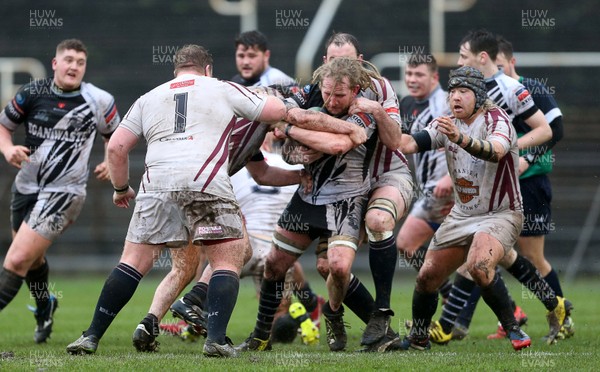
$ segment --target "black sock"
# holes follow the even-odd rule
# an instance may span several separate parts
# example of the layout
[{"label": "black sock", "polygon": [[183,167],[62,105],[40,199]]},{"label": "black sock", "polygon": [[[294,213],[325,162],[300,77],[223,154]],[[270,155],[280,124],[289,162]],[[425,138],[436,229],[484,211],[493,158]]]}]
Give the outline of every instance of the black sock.
[{"label": "black sock", "polygon": [[317,295],[311,289],[309,284],[306,280],[302,288],[294,291],[294,294],[300,303],[305,307],[306,311],[310,313],[310,312],[314,311],[318,303]]},{"label": "black sock", "polygon": [[424,262],[424,258],[427,252],[428,248],[428,246],[420,246],[415,252],[411,258],[405,260],[418,272],[419,272]]},{"label": "black sock", "polygon": [[208,284],[201,282],[197,282],[190,291],[183,296],[184,299],[187,304],[192,304],[204,309],[204,305],[206,301],[208,290]]},{"label": "black sock", "polygon": [[393,278],[398,257],[398,252],[394,235],[384,240],[376,242],[369,240],[370,249],[369,250],[369,263],[374,282],[376,295],[375,304],[375,309],[389,309]]},{"label": "black sock", "polygon": [[229,270],[215,270],[212,275],[209,282],[206,307],[208,314],[207,324],[208,328],[208,333],[207,338],[219,344],[225,344],[227,327],[237,300],[239,289],[239,277],[237,273]]},{"label": "black sock", "polygon": [[553,290],[557,296],[564,297],[558,276],[555,270],[552,268],[550,272],[544,277],[544,279],[550,286]]},{"label": "black sock", "polygon": [[275,313],[276,312],[283,297],[284,291],[284,280],[268,280],[263,278],[261,285],[258,313],[256,324],[253,332],[253,336],[263,340],[269,339]]},{"label": "black sock", "polygon": [[119,263],[107,278],[98,300],[92,321],[89,328],[84,334],[85,336],[94,335],[100,340],[116,316],[132,297],[143,275],[134,268],[124,263]]},{"label": "black sock", "polygon": [[468,329],[472,320],[476,307],[481,296],[481,289],[479,286],[475,286],[472,290],[469,298],[466,304],[459,314],[455,321],[455,324],[458,324]]},{"label": "black sock", "polygon": [[412,310],[413,324],[410,333],[410,337],[414,340],[422,340],[427,338],[429,334],[428,329],[432,318],[437,308],[438,294],[437,292],[431,293],[423,293],[419,292],[415,289],[413,293],[412,306]]},{"label": "black sock", "polygon": [[459,314],[467,303],[473,289],[476,285],[475,282],[457,273],[456,273],[454,282],[447,301],[442,308],[442,314],[440,318],[440,324],[445,333],[450,333]]},{"label": "black sock", "polygon": [[23,282],[24,278],[4,268],[0,269],[0,311],[7,306],[17,294]]},{"label": "black sock", "polygon": [[540,274],[530,261],[519,254],[512,266],[506,270],[514,276],[514,277],[528,289],[534,293],[539,300],[543,303],[547,310],[552,310],[557,306],[558,302],[555,293],[546,281],[542,278]]},{"label": "black sock", "polygon": [[158,319],[154,314],[148,313],[140,323],[141,324],[143,324],[146,328],[146,330],[149,330],[151,334],[155,336],[159,336],[159,323]]},{"label": "black sock", "polygon": [[439,293],[443,299],[447,299],[449,296],[453,285],[451,281],[448,279],[440,286]]},{"label": "black sock", "polygon": [[356,276],[352,275],[345,298],[344,297],[343,303],[353,312],[366,324],[369,322],[372,313],[375,308],[375,302],[371,294]]},{"label": "black sock", "polygon": [[39,268],[31,270],[27,272],[25,280],[28,286],[29,290],[31,294],[35,300],[37,308],[41,310],[46,309],[48,305],[50,296],[48,281],[49,268],[46,258],[45,261]]},{"label": "black sock", "polygon": [[485,287],[481,287],[481,295],[485,302],[492,310],[495,314],[505,330],[509,330],[519,326],[514,316],[513,311],[511,307],[507,289],[500,275],[499,276],[496,271],[491,283]]}]

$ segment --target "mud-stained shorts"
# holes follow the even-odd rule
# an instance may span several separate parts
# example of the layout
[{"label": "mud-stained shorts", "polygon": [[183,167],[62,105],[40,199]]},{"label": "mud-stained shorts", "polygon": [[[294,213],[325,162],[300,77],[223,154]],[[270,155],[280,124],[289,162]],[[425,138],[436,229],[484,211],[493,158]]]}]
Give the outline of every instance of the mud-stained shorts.
[{"label": "mud-stained shorts", "polygon": [[30,228],[43,237],[51,241],[53,241],[67,229],[78,217],[82,209],[85,199],[85,195],[78,195],[69,193],[55,192],[41,192],[37,194],[22,194],[13,189],[11,204],[11,226],[14,231],[18,230],[24,220]]},{"label": "mud-stained shorts", "polygon": [[444,220],[447,214],[441,212],[445,210],[447,205],[453,203],[454,199],[453,193],[449,197],[440,198],[433,195],[433,188],[426,189],[414,203],[409,214],[414,217],[421,219],[427,222],[435,231]]},{"label": "mud-stained shorts", "polygon": [[503,246],[505,253],[514,247],[522,228],[523,220],[523,214],[519,211],[517,212],[509,210],[492,214],[485,214],[467,217],[457,215],[453,209],[436,232],[429,246],[429,250],[437,250],[452,247],[464,246],[468,248],[472,243],[475,233],[482,232],[487,233],[497,239]]},{"label": "mud-stained shorts", "polygon": [[136,198],[136,203],[126,238],[130,242],[146,244],[166,244],[170,247],[181,247],[187,245],[190,238],[196,245],[205,240],[217,240],[243,237],[242,219],[240,209],[237,202],[197,191],[174,191],[172,192],[153,192],[139,193]]},{"label": "mud-stained shorts", "polygon": [[404,214],[397,217],[400,219],[407,215],[409,205],[410,207],[414,194],[414,188],[413,179],[408,166],[404,166],[404,167],[389,171],[371,179],[371,191],[384,186],[392,186],[398,190],[404,202],[405,208]]},{"label": "mud-stained shorts", "polygon": [[283,212],[277,224],[282,228],[288,231],[307,235],[313,240],[320,237],[329,237],[329,244],[347,244],[356,250],[360,234],[361,226],[366,210],[367,196],[358,196],[323,205],[314,205],[303,201],[296,192]]}]

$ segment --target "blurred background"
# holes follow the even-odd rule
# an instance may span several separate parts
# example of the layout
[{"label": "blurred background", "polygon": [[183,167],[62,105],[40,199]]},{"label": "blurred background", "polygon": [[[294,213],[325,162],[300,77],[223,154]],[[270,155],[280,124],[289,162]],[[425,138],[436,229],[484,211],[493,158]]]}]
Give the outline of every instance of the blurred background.
[{"label": "blurred background", "polygon": [[[425,50],[433,52],[441,64],[440,81],[445,88],[449,69],[455,67],[459,42],[469,29],[483,27],[504,36],[514,44],[518,73],[546,83],[562,110],[565,135],[554,151],[552,232],[546,239],[547,256],[559,273],[568,279],[600,272],[600,231],[597,227],[600,208],[600,132],[597,127],[600,110],[600,46],[597,2],[506,0],[502,1],[464,0],[317,0],[305,1],[243,0],[166,1],[152,0],[74,1],[61,0],[48,2],[22,1],[4,3],[0,39],[0,100],[3,108],[19,87],[33,79],[52,75],[51,63],[57,43],[66,38],[79,38],[87,45],[89,53],[86,80],[114,94],[121,115],[125,114],[135,99],[157,85],[172,78],[172,57],[178,48],[191,42],[209,48],[215,59],[214,76],[227,80],[235,74],[234,39],[239,32],[257,28],[268,36],[271,53],[271,64],[297,79],[300,84],[308,83],[312,70],[322,62],[325,41],[332,31],[350,32],[358,38],[365,58],[375,63],[394,84],[399,95],[403,94],[403,54]],[[48,256],[52,269],[70,273],[91,269],[105,273],[118,261],[131,212],[113,207],[110,184],[97,181],[91,177],[86,204],[77,222],[51,246]],[[17,170],[0,161],[0,258],[5,255],[11,240],[9,218],[10,188]],[[131,157],[131,184],[137,185],[143,170],[144,147],[141,143]],[[102,140],[98,139],[92,158],[92,167],[102,160]],[[356,260],[356,270],[368,269],[365,249]],[[306,271],[314,268],[314,256],[309,252],[304,258]],[[17,144],[23,133],[21,129],[14,137]],[[401,265],[401,270],[411,270]]]}]

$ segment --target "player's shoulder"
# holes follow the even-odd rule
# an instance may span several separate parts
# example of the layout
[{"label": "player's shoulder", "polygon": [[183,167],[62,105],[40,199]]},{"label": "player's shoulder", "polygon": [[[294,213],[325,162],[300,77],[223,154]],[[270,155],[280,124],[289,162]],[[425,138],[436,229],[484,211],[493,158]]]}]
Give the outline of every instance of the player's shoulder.
[{"label": "player's shoulder", "polygon": [[522,90],[527,89],[524,85],[517,80],[505,74],[501,71],[494,76],[494,78],[498,83],[498,84],[502,86],[506,92],[511,93],[515,93]]},{"label": "player's shoulder", "polygon": [[46,97],[53,94],[52,87],[53,78],[46,78],[40,79],[33,80],[27,83],[20,87],[15,96],[15,100],[18,105],[22,104],[30,97]]},{"label": "player's shoulder", "polygon": [[90,95],[91,95],[97,100],[101,103],[108,104],[114,101],[113,95],[107,91],[100,88],[96,86],[91,83],[85,82],[81,82],[81,88],[82,92],[84,91],[88,91]]},{"label": "player's shoulder", "polygon": [[276,84],[285,85],[294,84],[294,79],[285,73],[281,70],[277,68],[270,66],[261,76],[260,81],[260,85],[272,85]]},{"label": "player's shoulder", "polygon": [[494,125],[500,122],[503,122],[507,124],[511,123],[510,117],[505,110],[498,106],[494,106],[484,111],[484,115],[489,126],[490,125]]}]

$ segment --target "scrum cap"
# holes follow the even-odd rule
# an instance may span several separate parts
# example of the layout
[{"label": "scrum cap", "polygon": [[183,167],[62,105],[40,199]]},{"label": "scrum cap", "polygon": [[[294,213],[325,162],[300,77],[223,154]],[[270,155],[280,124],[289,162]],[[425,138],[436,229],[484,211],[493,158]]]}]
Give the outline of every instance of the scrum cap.
[{"label": "scrum cap", "polygon": [[464,87],[473,91],[475,95],[475,111],[482,106],[487,98],[487,93],[483,79],[485,78],[480,71],[470,66],[463,66],[450,72],[448,86],[448,91],[458,87]]}]

